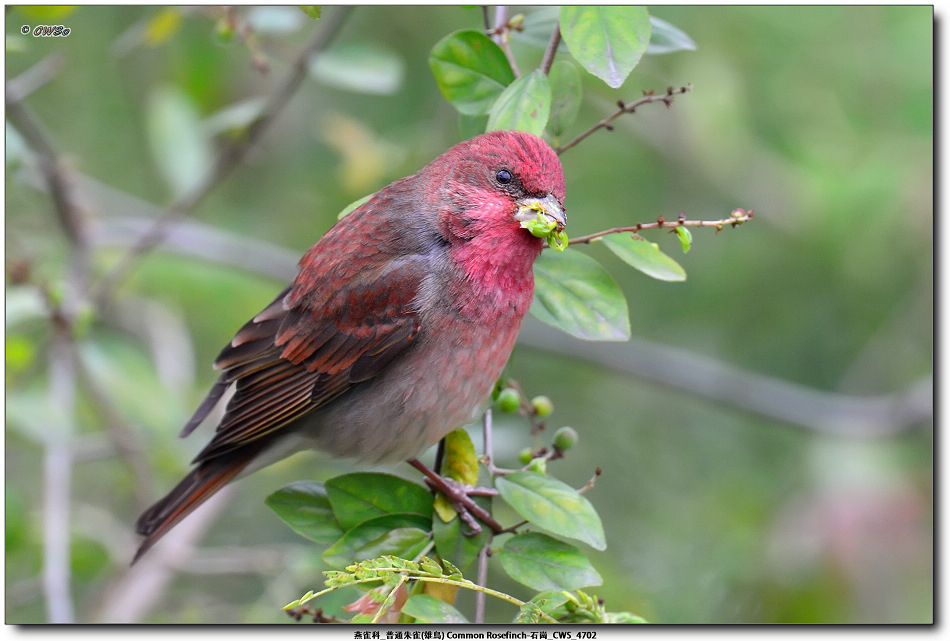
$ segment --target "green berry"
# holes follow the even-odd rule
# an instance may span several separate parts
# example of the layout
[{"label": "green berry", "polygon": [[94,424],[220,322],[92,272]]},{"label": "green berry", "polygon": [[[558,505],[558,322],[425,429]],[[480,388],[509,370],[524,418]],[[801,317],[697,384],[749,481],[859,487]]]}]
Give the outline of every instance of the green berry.
[{"label": "green berry", "polygon": [[546,475],[546,467],[547,459],[543,457],[538,457],[531,460],[528,465],[528,470],[542,475]]},{"label": "green berry", "polygon": [[549,397],[543,395],[534,397],[531,402],[535,413],[537,416],[543,418],[549,416],[553,411],[553,403]]},{"label": "green berry", "polygon": [[519,453],[518,458],[522,465],[526,465],[531,462],[534,457],[534,452],[530,447],[526,447]]},{"label": "green berry", "polygon": [[516,413],[520,407],[521,400],[518,391],[513,388],[505,388],[499,395],[497,401],[497,405],[500,411],[507,413]]},{"label": "green berry", "polygon": [[558,450],[565,451],[571,448],[578,441],[578,433],[571,427],[565,426],[558,429],[554,435],[553,444]]}]

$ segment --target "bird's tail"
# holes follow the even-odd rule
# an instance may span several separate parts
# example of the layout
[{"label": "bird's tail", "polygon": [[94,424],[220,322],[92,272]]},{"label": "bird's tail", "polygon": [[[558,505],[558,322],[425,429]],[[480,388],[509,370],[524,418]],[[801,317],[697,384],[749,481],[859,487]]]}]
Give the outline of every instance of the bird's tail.
[{"label": "bird's tail", "polygon": [[239,456],[230,455],[213,459],[202,463],[185,477],[171,492],[143,513],[136,522],[136,531],[146,537],[137,551],[132,561],[132,565],[163,536],[180,521],[229,482],[244,469],[253,457],[249,455]]}]

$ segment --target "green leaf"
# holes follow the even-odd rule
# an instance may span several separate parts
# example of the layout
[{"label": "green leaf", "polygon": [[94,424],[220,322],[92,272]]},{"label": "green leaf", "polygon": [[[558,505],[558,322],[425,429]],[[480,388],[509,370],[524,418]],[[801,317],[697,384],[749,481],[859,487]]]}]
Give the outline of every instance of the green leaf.
[{"label": "green leaf", "polygon": [[684,253],[687,253],[691,247],[692,235],[688,228],[684,227],[678,227],[674,229],[681,244],[682,249]]},{"label": "green leaf", "polygon": [[390,530],[378,538],[356,549],[354,558],[365,559],[376,558],[386,555],[393,555],[403,558],[412,559],[424,549],[430,540],[429,532],[413,527],[404,527]]},{"label": "green leaf", "polygon": [[459,112],[469,115],[481,115],[488,114],[499,95],[515,78],[503,51],[487,35],[475,30],[462,30],[450,34],[439,41],[430,52],[429,64],[441,93]]},{"label": "green leaf", "polygon": [[341,44],[314,56],[310,60],[308,70],[311,75],[322,82],[341,89],[362,93],[377,95],[391,95],[398,91],[402,85],[405,75],[405,63],[398,53],[375,43],[365,42],[350,42]]},{"label": "green leaf", "polygon": [[552,99],[549,78],[537,69],[521,77],[506,88],[497,99],[491,109],[486,131],[506,130],[526,132],[541,136],[548,121]]},{"label": "green leaf", "polygon": [[572,56],[591,73],[605,81],[612,88],[619,88],[639,61],[645,51],[650,40],[650,22],[647,10],[643,7],[621,6],[562,6],[560,10],[561,34]]},{"label": "green leaf", "polygon": [[501,496],[517,513],[530,522],[553,533],[584,542],[599,550],[605,549],[606,545],[603,528],[600,518],[589,501],[568,485],[554,478],[529,472],[520,471],[497,478],[495,485]]},{"label": "green leaf", "polygon": [[582,92],[580,74],[576,66],[567,60],[554,62],[550,70],[549,77],[552,94],[552,104],[547,128],[553,136],[558,137],[572,125],[576,119],[582,99]]},{"label": "green leaf", "polygon": [[416,619],[417,623],[430,624],[434,623],[443,624],[464,624],[469,622],[462,614],[451,605],[430,595],[421,594],[410,597],[401,609],[403,613]]},{"label": "green leaf", "polygon": [[674,260],[662,252],[657,244],[633,235],[625,234],[612,234],[602,237],[603,243],[620,258],[635,268],[648,275],[659,280],[674,282],[686,280],[685,270]]},{"label": "green leaf", "polygon": [[697,49],[695,42],[681,30],[669,23],[654,16],[650,16],[651,29],[650,40],[645,53],[652,55],[688,50],[692,51]]},{"label": "green leaf", "polygon": [[323,484],[312,481],[298,481],[285,486],[267,497],[264,503],[269,507],[298,534],[316,543],[329,544],[339,539],[343,532],[334,515]]},{"label": "green leaf", "polygon": [[325,482],[326,492],[335,515],[341,527],[346,530],[369,519],[387,514],[411,513],[429,517],[432,513],[432,495],[422,486],[392,475],[379,473],[353,473],[332,478]]},{"label": "green leaf", "polygon": [[318,20],[321,15],[321,6],[300,6],[299,8],[309,17],[314,20]]},{"label": "green leaf", "polygon": [[538,319],[581,339],[622,341],[629,339],[630,331],[627,303],[620,289],[603,267],[590,257],[578,251],[567,250],[556,255],[551,252],[542,252],[534,264],[535,287],[534,300],[529,311]]},{"label": "green leaf", "polygon": [[499,552],[501,564],[510,577],[527,586],[540,591],[549,590],[569,590],[602,584],[602,578],[589,561],[577,548],[542,533],[532,532],[510,538]]},{"label": "green leaf", "polygon": [[[323,560],[331,566],[341,568],[353,563],[385,554],[402,555],[404,549],[390,550],[386,548],[387,541],[396,547],[404,542],[401,534],[394,539],[388,538],[391,531],[403,528],[417,529],[425,534],[429,528],[432,520],[417,514],[390,514],[366,520],[351,529],[323,553]],[[373,554],[363,554],[368,551]],[[381,548],[387,551],[380,552]]]},{"label": "green leaf", "polygon": [[167,86],[154,90],[147,100],[146,113],[148,139],[154,161],[175,196],[179,196],[196,187],[210,169],[213,156],[205,131],[202,127],[197,108],[185,93],[174,87]]}]

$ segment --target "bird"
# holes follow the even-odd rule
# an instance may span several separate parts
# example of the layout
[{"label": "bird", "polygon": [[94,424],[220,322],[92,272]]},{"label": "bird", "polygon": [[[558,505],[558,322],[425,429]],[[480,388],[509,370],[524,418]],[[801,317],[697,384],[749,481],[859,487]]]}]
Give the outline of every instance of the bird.
[{"label": "bird", "polygon": [[192,461],[193,468],[179,484],[138,518],[135,531],[144,537],[131,563],[135,564],[168,531],[228,483],[302,450],[317,449],[331,456],[371,464],[410,461],[453,430],[478,418],[509,358],[534,294],[533,264],[546,244],[541,228],[557,235],[566,226],[564,173],[558,156],[543,139],[525,132],[495,131],[456,144],[416,173],[385,186],[333,225],[300,259],[296,279],[235,334],[213,363],[220,375],[179,436],[189,436],[219,404],[227,404],[211,439]]}]

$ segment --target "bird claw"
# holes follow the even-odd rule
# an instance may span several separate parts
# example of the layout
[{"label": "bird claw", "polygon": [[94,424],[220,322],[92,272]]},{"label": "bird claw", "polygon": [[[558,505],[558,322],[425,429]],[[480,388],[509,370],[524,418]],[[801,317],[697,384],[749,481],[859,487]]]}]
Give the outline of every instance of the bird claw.
[{"label": "bird claw", "polygon": [[462,521],[468,527],[468,531],[463,533],[468,537],[474,537],[481,533],[482,529],[476,518],[491,528],[493,532],[497,534],[503,532],[504,528],[494,520],[490,513],[475,502],[472,496],[492,496],[497,495],[497,491],[489,488],[481,488],[465,485],[453,479],[437,474],[418,461],[414,460],[409,462],[425,474],[427,484],[432,488],[442,493],[450,502]]}]

